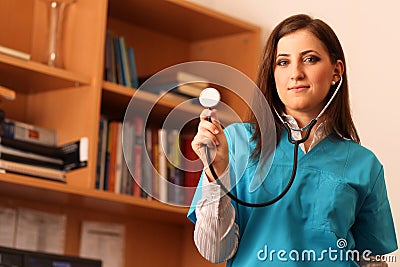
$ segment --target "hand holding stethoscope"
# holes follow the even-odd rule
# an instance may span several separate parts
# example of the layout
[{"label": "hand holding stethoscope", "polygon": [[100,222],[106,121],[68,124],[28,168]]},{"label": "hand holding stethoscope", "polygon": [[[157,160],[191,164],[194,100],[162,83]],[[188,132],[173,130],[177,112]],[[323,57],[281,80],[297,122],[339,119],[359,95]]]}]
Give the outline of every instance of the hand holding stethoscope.
[{"label": "hand holding stethoscope", "polygon": [[[204,109],[200,115],[200,122],[198,126],[198,130],[192,142],[192,148],[203,162],[204,166],[209,166],[206,156],[206,145],[208,148],[208,152],[214,153],[211,157],[213,160],[213,167],[217,175],[220,176],[225,171],[228,166],[228,146],[226,138],[220,123],[217,118],[216,111],[211,109],[218,104],[220,97],[218,91],[213,88],[208,88],[203,90],[199,99],[201,104],[208,109]],[[207,176],[210,181],[214,181],[215,179],[209,169],[207,167],[206,172]]]}]

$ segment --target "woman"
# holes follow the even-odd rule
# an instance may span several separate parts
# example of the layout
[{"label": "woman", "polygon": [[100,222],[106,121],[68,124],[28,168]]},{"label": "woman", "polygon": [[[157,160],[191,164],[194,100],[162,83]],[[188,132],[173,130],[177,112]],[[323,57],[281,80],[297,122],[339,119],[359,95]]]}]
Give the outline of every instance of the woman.
[{"label": "woman", "polygon": [[[251,208],[240,205],[230,199],[215,182],[208,167],[204,172],[188,215],[195,224],[194,241],[200,253],[211,262],[222,262],[228,260],[227,266],[321,266],[357,266],[356,262],[371,261],[375,255],[387,254],[397,249],[397,245],[391,212],[387,197],[382,165],[372,152],[362,147],[350,113],[348,87],[344,54],[339,41],[332,29],[322,21],[305,15],[295,15],[284,20],[273,30],[266,44],[257,84],[274,112],[277,137],[277,145],[271,168],[262,186],[253,192],[246,190],[253,176],[262,151],[261,132],[258,122],[252,117],[250,123],[234,124],[223,130],[216,119],[216,112],[203,111],[197,133],[191,146],[202,159],[202,148],[207,138],[216,144],[216,154],[213,160],[214,169],[224,184],[237,183],[231,192],[241,199],[250,202],[255,202],[278,195],[286,185],[292,169],[293,146],[288,139],[288,133],[282,127],[282,119],[294,129],[304,127],[321,112],[338,87],[337,93],[311,131],[309,139],[300,147],[296,179],[287,194],[273,205],[261,208]],[[305,133],[291,130],[294,139],[301,139]],[[248,155],[251,162],[243,167],[243,160]],[[207,121],[206,115],[212,115],[212,122]],[[251,153],[244,152],[251,147]]]}]

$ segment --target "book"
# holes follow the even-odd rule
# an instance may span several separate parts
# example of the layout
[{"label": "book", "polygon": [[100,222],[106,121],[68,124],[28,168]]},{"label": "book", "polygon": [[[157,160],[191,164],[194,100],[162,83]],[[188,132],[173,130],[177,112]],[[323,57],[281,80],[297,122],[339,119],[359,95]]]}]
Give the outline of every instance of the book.
[{"label": "book", "polygon": [[105,56],[105,71],[104,75],[105,80],[115,83],[117,83],[116,70],[115,56],[113,39],[114,37],[112,32],[108,31],[107,31],[106,35]]},{"label": "book", "polygon": [[141,188],[143,180],[143,163],[142,158],[144,147],[143,143],[144,133],[144,121],[142,117],[134,117],[132,122],[134,125],[135,133],[134,131],[135,137],[133,152],[133,163],[134,161],[133,170],[134,181],[133,186],[133,195],[140,197],[142,196],[142,188]]},{"label": "book", "polygon": [[133,88],[138,88],[139,86],[137,71],[135,57],[134,53],[134,49],[132,47],[128,47],[127,49],[128,55],[129,64],[131,75],[131,84]]},{"label": "book", "polygon": [[153,148],[152,137],[152,129],[150,128],[145,128],[145,146],[143,156],[143,178],[142,187],[146,198],[151,199],[153,191],[153,175],[152,152]]},{"label": "book", "polygon": [[168,150],[168,154],[169,180],[171,184],[168,187],[169,191],[168,192],[168,202],[173,204],[184,205],[184,174],[182,168],[180,145],[180,138],[179,131],[175,129],[168,131],[168,143],[169,147]]},{"label": "book", "polygon": [[185,160],[184,168],[185,172],[184,176],[185,196],[185,204],[189,206],[193,197],[201,175],[202,169],[202,163],[196,153],[192,150],[191,143],[194,137],[184,137],[183,140],[183,152],[186,159]]},{"label": "book", "polygon": [[168,176],[167,155],[168,151],[167,130],[162,128],[158,130],[158,164],[159,170],[158,168],[159,177],[158,175],[159,187],[159,200],[162,202],[166,203],[168,200]]},{"label": "book", "polygon": [[154,198],[159,199],[160,192],[159,173],[158,174],[159,168],[159,148],[158,133],[158,129],[155,128],[151,128],[151,138],[152,148],[151,152],[153,167],[154,165],[152,172],[152,195]]},{"label": "book", "polygon": [[13,247],[15,242],[16,223],[17,217],[17,210],[13,208],[1,207],[0,205],[0,246]]},{"label": "book", "polygon": [[31,55],[27,53],[14,49],[0,45],[0,53],[3,54],[18,58],[25,60],[29,60],[31,59]]},{"label": "book", "polygon": [[193,98],[193,97],[188,95],[182,94],[173,90],[171,91],[167,91],[161,90],[159,93],[160,97],[168,101],[172,101],[180,103],[187,102],[190,104],[195,105],[200,105],[198,98]]},{"label": "book", "polygon": [[126,44],[125,39],[123,36],[119,36],[121,37],[118,37],[118,43],[120,47],[122,67],[123,75],[124,77],[124,81],[123,85],[128,87],[132,87],[131,80],[131,73],[129,63],[127,48]]},{"label": "book", "polygon": [[123,154],[122,147],[122,123],[118,123],[116,141],[116,152],[115,150],[116,156],[115,174],[114,193],[120,194],[121,193],[122,173]]},{"label": "book", "polygon": [[28,141],[34,143],[46,145],[51,146],[57,146],[57,133],[55,130],[31,124],[9,119],[5,118],[1,123],[0,135],[3,136],[19,140]]},{"label": "book", "polygon": [[113,267],[120,267],[124,266],[125,250],[125,227],[123,224],[102,222],[98,221],[83,221],[82,225],[80,243],[80,250],[79,255],[82,257],[100,259],[102,260],[102,266]]},{"label": "book", "polygon": [[142,82],[140,89],[156,94],[158,94],[162,91],[168,91],[185,95],[191,97],[198,97],[203,89],[209,86],[209,81],[205,78],[189,72],[183,71],[170,72],[166,71],[158,74],[149,78],[139,78]]},{"label": "book", "polygon": [[108,158],[108,166],[107,183],[106,190],[108,191],[115,192],[116,173],[117,167],[117,154],[118,132],[119,124],[121,124],[121,122],[115,121],[111,121],[109,124],[109,132],[107,148]]},{"label": "book", "polygon": [[11,148],[0,145],[0,159],[21,163],[33,165],[50,168],[62,170],[64,169],[64,164],[63,160],[40,155]]},{"label": "book", "polygon": [[[7,148],[8,154],[12,153],[16,156],[50,162],[61,165],[63,171],[70,171],[87,166],[88,156],[88,138],[83,136],[80,140],[67,143],[61,146],[50,146],[28,142],[22,140],[18,140],[6,137],[0,137],[0,144],[3,150]],[[51,158],[54,161],[50,161]]]},{"label": "book", "polygon": [[99,126],[98,148],[97,160],[96,177],[96,188],[102,190],[104,187],[104,177],[105,173],[106,157],[107,142],[108,126],[108,120],[106,117],[102,116],[100,117]]},{"label": "book", "polygon": [[119,43],[119,38],[117,37],[113,37],[113,42],[114,54],[116,70],[116,80],[118,84],[124,85],[125,83],[125,79],[124,75],[122,59],[122,55]]},{"label": "book", "polygon": [[67,218],[66,214],[51,213],[33,209],[23,208],[19,208],[17,215],[16,235],[15,242],[15,247],[19,249],[24,249],[34,251],[38,251],[52,253],[63,254],[65,245],[66,229]]},{"label": "book", "polygon": [[43,178],[52,180],[60,182],[66,182],[66,171],[49,168],[32,165],[3,160],[4,159],[0,159],[0,169],[1,169],[7,172],[21,174],[30,176]]}]

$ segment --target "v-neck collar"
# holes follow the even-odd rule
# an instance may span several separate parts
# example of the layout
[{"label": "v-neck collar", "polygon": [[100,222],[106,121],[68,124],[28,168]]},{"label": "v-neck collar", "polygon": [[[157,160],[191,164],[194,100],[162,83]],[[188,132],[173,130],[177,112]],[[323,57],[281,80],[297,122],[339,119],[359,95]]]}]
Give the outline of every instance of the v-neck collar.
[{"label": "v-neck collar", "polygon": [[[294,145],[288,139],[288,134],[286,130],[282,128],[282,131],[280,139],[278,146],[282,146],[283,149],[281,150],[283,154],[282,156],[290,161],[293,161],[294,151],[293,153]],[[329,136],[326,136],[320,140],[313,148],[306,153],[301,149],[299,147],[298,155],[298,159],[299,161],[313,156],[324,147],[326,142],[329,142]]]}]

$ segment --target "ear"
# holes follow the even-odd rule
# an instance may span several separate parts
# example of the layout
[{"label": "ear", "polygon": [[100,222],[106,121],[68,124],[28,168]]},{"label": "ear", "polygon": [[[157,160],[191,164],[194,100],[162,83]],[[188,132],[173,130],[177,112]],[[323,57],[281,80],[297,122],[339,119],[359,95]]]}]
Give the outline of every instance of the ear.
[{"label": "ear", "polygon": [[344,71],[344,64],[341,60],[337,60],[333,70],[334,71],[333,76],[333,82],[335,82],[335,83],[339,81],[341,76],[343,75]]}]

